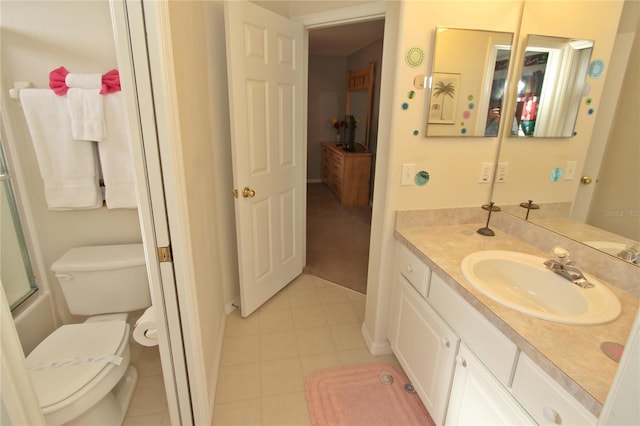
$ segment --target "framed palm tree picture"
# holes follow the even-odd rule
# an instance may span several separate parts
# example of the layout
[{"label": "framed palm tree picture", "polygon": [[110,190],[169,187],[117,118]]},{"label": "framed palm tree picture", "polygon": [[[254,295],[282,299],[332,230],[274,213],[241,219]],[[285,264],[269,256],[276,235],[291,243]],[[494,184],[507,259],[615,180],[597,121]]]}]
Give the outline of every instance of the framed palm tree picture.
[{"label": "framed palm tree picture", "polygon": [[456,120],[457,98],[460,84],[461,74],[451,73],[434,73],[432,84],[431,100],[430,107],[429,118],[428,122],[431,124],[454,124]]}]

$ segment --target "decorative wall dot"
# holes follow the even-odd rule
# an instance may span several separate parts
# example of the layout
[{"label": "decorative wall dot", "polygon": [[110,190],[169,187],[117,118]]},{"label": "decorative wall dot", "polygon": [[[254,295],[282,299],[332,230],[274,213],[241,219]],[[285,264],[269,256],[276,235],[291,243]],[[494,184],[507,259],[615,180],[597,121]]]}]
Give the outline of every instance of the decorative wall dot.
[{"label": "decorative wall dot", "polygon": [[577,131],[574,131],[573,134],[574,137],[577,136]]},{"label": "decorative wall dot", "polygon": [[463,118],[468,119],[469,119],[471,115],[470,111],[464,111],[463,114]]},{"label": "decorative wall dot", "polygon": [[419,74],[414,77],[413,84],[415,88],[420,89],[425,89],[427,86],[427,79],[424,74]]},{"label": "decorative wall dot", "polygon": [[462,129],[461,127],[461,134],[463,134],[463,135],[467,133],[467,129],[463,127]]},{"label": "decorative wall dot", "polygon": [[600,77],[602,74],[604,70],[605,66],[603,61],[599,59],[595,59],[597,60],[592,61],[589,67],[589,76],[594,79]]},{"label": "decorative wall dot", "polygon": [[556,182],[560,180],[562,178],[563,174],[563,169],[561,168],[554,168],[551,172],[550,177],[551,181]]},{"label": "decorative wall dot", "polygon": [[403,110],[407,110],[409,106],[408,103],[407,104],[406,102],[402,104],[402,108]]},{"label": "decorative wall dot", "polygon": [[409,99],[413,99],[415,95],[415,91],[411,90],[412,91],[409,91],[407,95]]},{"label": "decorative wall dot", "polygon": [[592,98],[587,98],[585,101],[586,105],[590,105],[592,102],[593,101]]},{"label": "decorative wall dot", "polygon": [[591,115],[596,111],[592,108],[591,107],[588,111],[588,114]]},{"label": "decorative wall dot", "polygon": [[414,130],[413,133],[414,136],[418,136],[419,135],[419,131],[418,130]]},{"label": "decorative wall dot", "polygon": [[426,185],[429,181],[430,180],[430,176],[428,172],[424,171],[420,171],[416,174],[415,178],[415,182],[418,186],[422,186]]},{"label": "decorative wall dot", "polygon": [[408,65],[412,67],[416,67],[420,65],[424,58],[424,53],[421,48],[415,47],[411,47],[413,48],[408,49],[406,53],[406,61]]},{"label": "decorative wall dot", "polygon": [[474,97],[471,93],[470,96],[469,94],[467,98],[470,102],[471,101],[475,98]]},{"label": "decorative wall dot", "polygon": [[474,109],[475,105],[473,102],[471,102],[468,104],[468,108],[471,110]]}]

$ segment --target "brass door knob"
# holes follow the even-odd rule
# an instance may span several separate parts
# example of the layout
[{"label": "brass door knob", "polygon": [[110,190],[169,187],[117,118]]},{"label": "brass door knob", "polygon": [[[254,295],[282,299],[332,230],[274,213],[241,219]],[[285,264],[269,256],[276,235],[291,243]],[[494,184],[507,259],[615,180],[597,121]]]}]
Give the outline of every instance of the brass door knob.
[{"label": "brass door knob", "polygon": [[580,181],[581,181],[582,184],[587,184],[587,185],[591,183],[592,182],[592,178],[588,176],[583,176]]},{"label": "brass door knob", "polygon": [[255,196],[255,191],[247,187],[244,187],[242,191],[242,195],[244,198],[253,197]]}]

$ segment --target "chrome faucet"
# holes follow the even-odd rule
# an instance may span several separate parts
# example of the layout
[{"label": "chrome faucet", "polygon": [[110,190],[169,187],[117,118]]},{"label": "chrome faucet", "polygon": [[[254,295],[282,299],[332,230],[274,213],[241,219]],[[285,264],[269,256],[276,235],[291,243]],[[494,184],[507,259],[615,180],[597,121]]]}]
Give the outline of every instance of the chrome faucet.
[{"label": "chrome faucet", "polygon": [[551,251],[555,259],[550,259],[544,262],[544,265],[551,271],[559,275],[577,285],[583,288],[591,288],[595,286],[588,282],[581,270],[576,266],[574,261],[570,259],[568,250],[560,247],[556,247]]},{"label": "chrome faucet", "polygon": [[635,264],[640,264],[640,243],[633,241],[629,241],[626,245],[624,250],[623,250],[615,255],[622,259]]}]

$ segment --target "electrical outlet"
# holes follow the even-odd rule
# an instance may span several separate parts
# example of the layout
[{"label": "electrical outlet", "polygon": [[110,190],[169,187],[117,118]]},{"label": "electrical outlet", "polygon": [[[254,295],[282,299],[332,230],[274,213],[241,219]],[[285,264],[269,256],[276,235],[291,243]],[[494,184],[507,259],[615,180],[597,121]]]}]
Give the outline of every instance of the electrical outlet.
[{"label": "electrical outlet", "polygon": [[494,166],[493,163],[482,163],[481,166],[480,173],[478,181],[478,183],[490,183],[491,181]]},{"label": "electrical outlet", "polygon": [[508,172],[509,162],[499,162],[496,174],[496,182],[501,183],[506,181],[507,180]]},{"label": "electrical outlet", "polygon": [[415,164],[411,163],[404,163],[402,166],[401,186],[409,186],[413,184],[414,182],[415,168]]},{"label": "electrical outlet", "polygon": [[573,160],[571,161],[567,161],[565,169],[564,178],[564,180],[570,180],[574,179],[576,170],[577,168],[577,161]]}]

